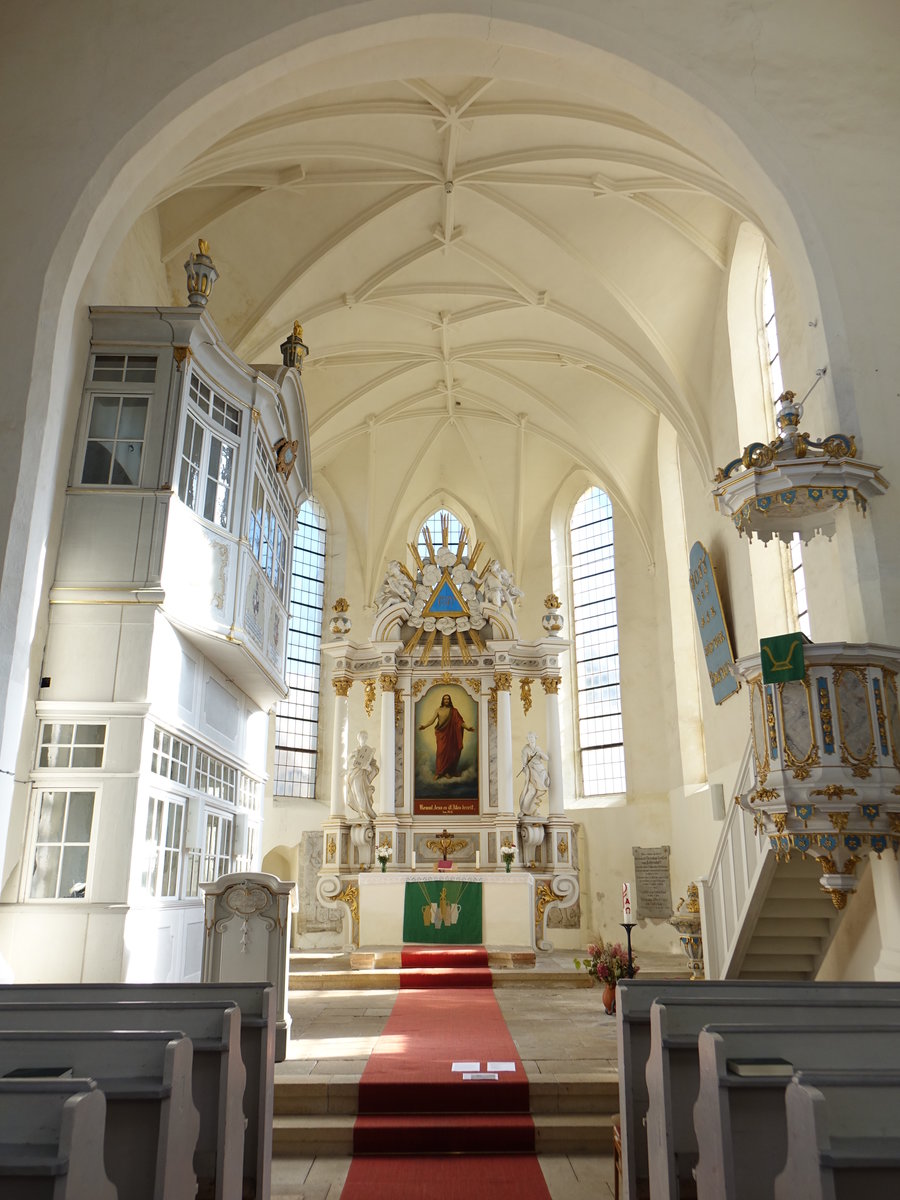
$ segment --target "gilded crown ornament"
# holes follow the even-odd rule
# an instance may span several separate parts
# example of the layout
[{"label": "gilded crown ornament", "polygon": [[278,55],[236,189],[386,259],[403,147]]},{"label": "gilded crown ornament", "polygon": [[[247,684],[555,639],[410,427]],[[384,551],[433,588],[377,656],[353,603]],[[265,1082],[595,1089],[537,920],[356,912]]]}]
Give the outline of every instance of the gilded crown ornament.
[{"label": "gilded crown ornament", "polygon": [[309,353],[309,348],[303,341],[303,331],[301,323],[295,319],[292,332],[280,346],[284,366],[302,371],[303,362]]}]

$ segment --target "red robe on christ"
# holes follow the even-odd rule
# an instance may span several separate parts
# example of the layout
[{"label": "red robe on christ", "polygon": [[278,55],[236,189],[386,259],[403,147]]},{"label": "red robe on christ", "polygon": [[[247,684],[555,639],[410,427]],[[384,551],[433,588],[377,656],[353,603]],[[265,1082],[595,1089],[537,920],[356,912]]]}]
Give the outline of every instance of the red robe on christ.
[{"label": "red robe on christ", "polygon": [[436,749],[435,764],[435,777],[457,774],[458,763],[463,744],[464,724],[462,716],[457,709],[452,708],[448,719],[442,727],[435,726]]}]

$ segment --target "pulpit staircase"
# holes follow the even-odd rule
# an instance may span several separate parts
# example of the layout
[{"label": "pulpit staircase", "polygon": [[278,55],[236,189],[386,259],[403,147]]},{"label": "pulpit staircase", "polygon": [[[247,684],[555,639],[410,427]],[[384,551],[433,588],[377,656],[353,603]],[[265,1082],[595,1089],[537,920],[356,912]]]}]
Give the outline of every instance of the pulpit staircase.
[{"label": "pulpit staircase", "polygon": [[[817,883],[822,867],[813,859],[793,855],[789,861],[777,861],[767,836],[755,833],[753,816],[735,804],[728,811],[709,873],[699,881],[705,961],[710,979],[815,979],[842,916]],[[749,742],[733,792],[744,792],[752,776]]]}]

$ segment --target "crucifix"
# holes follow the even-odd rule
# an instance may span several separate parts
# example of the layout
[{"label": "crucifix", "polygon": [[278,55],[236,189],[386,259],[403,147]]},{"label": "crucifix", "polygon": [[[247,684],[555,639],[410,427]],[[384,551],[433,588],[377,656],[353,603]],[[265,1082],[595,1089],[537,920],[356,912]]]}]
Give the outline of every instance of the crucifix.
[{"label": "crucifix", "polygon": [[435,838],[426,842],[428,848],[439,852],[442,860],[445,861],[449,860],[451,854],[456,851],[464,848],[466,844],[466,840],[453,840],[453,835],[448,832],[445,827],[439,835]]}]

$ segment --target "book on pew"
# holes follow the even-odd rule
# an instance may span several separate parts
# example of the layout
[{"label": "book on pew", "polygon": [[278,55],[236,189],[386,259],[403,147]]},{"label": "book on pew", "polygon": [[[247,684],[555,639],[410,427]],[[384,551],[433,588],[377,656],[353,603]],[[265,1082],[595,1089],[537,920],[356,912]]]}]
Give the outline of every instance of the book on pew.
[{"label": "book on pew", "polygon": [[66,1079],[73,1077],[73,1069],[69,1067],[61,1067],[46,1066],[42,1067],[19,1067],[3,1074],[3,1079],[39,1079],[43,1078]]},{"label": "book on pew", "polygon": [[794,1074],[793,1064],[781,1058],[752,1057],[754,1058],[731,1058],[726,1060],[726,1066],[729,1073],[744,1077],[784,1076],[789,1077]]}]

